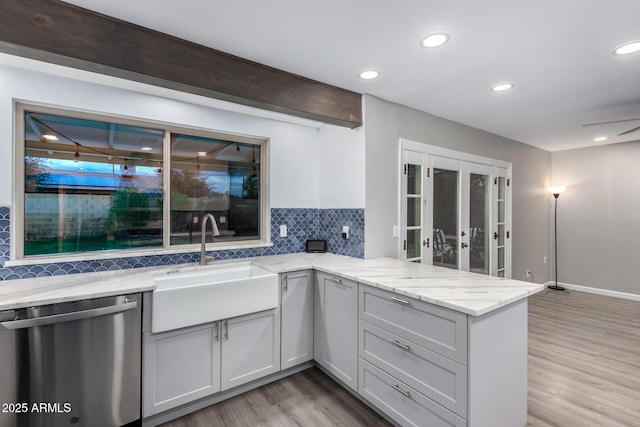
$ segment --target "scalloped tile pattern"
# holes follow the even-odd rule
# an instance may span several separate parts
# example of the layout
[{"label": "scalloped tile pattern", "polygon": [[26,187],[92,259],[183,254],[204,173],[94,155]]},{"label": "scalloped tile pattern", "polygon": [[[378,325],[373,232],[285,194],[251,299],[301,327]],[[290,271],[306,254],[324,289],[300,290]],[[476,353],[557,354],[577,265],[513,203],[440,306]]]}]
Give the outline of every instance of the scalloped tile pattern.
[{"label": "scalloped tile pattern", "polygon": [[[271,212],[271,234],[273,246],[269,247],[214,251],[216,258],[221,260],[304,252],[306,239],[327,239],[328,252],[362,258],[364,257],[364,209],[318,209],[274,208]],[[200,258],[199,252],[176,254],[167,254],[147,256],[41,264],[28,266],[4,267],[4,262],[10,258],[10,207],[0,207],[0,280],[40,277],[137,268],[198,262]],[[350,226],[350,236],[347,241],[341,237],[342,225]],[[283,223],[287,225],[288,237],[280,238],[280,227]]]},{"label": "scalloped tile pattern", "polygon": [[[364,258],[364,209],[319,209],[319,220],[320,234],[324,240],[327,240],[327,250],[331,253],[359,258]],[[349,226],[349,239],[342,238],[342,230],[343,226]]]}]

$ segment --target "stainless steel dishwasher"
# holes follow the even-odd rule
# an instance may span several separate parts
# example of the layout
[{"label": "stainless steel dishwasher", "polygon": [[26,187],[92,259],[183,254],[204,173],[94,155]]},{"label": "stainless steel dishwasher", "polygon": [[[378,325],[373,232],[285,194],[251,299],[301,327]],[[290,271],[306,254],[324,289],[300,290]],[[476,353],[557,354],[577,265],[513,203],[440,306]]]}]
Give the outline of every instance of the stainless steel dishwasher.
[{"label": "stainless steel dishwasher", "polygon": [[4,311],[0,312],[0,406],[0,427],[117,426],[140,422],[141,354],[141,294],[131,294]]}]

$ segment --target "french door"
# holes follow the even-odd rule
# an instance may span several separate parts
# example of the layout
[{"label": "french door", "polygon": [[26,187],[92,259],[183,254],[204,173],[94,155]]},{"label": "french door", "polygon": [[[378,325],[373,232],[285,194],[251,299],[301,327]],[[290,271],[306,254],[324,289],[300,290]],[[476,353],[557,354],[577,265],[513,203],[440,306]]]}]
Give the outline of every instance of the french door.
[{"label": "french door", "polygon": [[510,253],[510,179],[511,167],[508,163],[479,157],[401,139],[402,159],[401,200],[400,207],[401,249],[402,259],[483,274],[509,277]]}]

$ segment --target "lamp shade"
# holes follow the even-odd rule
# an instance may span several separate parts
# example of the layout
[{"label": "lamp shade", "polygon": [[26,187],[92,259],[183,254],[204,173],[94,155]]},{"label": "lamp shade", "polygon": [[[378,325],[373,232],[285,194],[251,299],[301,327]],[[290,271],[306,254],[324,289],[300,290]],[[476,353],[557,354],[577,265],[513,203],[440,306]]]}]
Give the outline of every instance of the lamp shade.
[{"label": "lamp shade", "polygon": [[556,195],[556,194],[560,194],[565,191],[566,187],[564,186],[552,186],[547,188],[550,193]]}]

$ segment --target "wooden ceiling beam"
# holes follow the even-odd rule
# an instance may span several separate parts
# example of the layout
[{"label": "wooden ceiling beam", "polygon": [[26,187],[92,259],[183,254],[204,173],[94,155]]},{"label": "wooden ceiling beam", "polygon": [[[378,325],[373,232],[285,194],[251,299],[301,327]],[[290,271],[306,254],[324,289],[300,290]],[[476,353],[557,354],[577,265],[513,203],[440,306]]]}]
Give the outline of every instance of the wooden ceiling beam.
[{"label": "wooden ceiling beam", "polygon": [[12,54],[159,86],[346,127],[354,128],[362,125],[361,94],[302,77],[110,17],[55,0],[4,0],[0,9],[0,51]]}]

